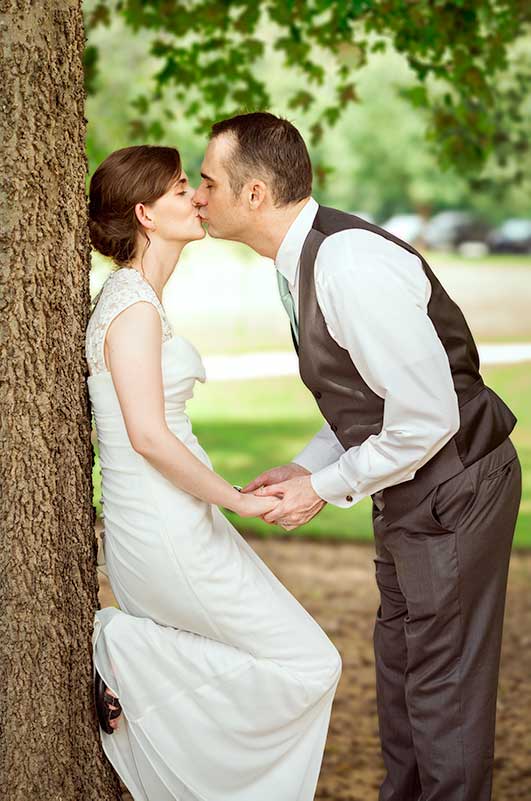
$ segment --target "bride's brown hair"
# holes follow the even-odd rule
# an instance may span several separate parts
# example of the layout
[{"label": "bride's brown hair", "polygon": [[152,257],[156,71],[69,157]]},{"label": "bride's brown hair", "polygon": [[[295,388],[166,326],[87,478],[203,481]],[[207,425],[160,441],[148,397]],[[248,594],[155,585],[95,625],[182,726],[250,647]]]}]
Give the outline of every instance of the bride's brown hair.
[{"label": "bride's brown hair", "polygon": [[147,239],[144,251],[150,244],[149,237],[136,217],[135,208],[136,203],[151,204],[167,192],[173,182],[180,177],[182,170],[180,154],[175,148],[150,145],[138,145],[115,150],[98,167],[91,178],[89,190],[89,228],[92,245],[100,253],[111,258],[117,266],[126,266],[135,254],[138,231]]}]

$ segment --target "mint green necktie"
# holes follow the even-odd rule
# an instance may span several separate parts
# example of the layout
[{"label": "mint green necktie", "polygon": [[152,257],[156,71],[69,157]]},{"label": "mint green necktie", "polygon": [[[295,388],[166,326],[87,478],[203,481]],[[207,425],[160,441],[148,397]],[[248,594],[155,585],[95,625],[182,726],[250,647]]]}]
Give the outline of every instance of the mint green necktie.
[{"label": "mint green necktie", "polygon": [[288,315],[295,338],[298,344],[299,339],[298,334],[298,325],[295,311],[295,307],[293,299],[289,289],[289,285],[287,280],[284,275],[277,270],[276,272],[277,276],[277,281],[280,297]]}]

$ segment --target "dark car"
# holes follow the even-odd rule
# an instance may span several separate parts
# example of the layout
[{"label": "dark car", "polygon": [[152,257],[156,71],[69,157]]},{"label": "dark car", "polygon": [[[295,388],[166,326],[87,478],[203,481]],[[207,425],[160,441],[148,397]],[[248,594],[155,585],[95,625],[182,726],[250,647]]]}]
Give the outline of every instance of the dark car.
[{"label": "dark car", "polygon": [[473,213],[465,211],[445,211],[437,214],[428,222],[423,232],[423,238],[427,248],[438,250],[455,250],[465,243],[470,242],[485,242],[490,228],[483,220]]},{"label": "dark car", "polygon": [[531,220],[523,218],[512,218],[507,220],[489,234],[487,241],[490,251],[494,253],[531,253]]}]

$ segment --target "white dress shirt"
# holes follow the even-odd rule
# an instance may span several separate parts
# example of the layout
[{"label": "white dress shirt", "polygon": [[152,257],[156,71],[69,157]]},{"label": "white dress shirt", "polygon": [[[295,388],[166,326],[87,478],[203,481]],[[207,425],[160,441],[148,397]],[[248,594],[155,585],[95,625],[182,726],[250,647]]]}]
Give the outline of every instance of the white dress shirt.
[{"label": "white dress shirt", "polygon": [[[316,297],[331,337],[348,352],[356,368],[369,387],[384,400],[383,425],[379,434],[370,436],[361,444],[345,451],[327,423],[292,461],[302,465],[312,473],[311,482],[316,493],[327,502],[346,508],[383,488],[412,479],[418,469],[449,441],[460,426],[459,409],[447,354],[427,313],[431,285],[419,258],[381,236],[363,229],[349,229],[328,236],[319,249],[315,264]],[[317,202],[311,197],[290,227],[279,248],[275,261],[276,269],[287,279],[298,316],[299,260],[302,247],[318,208]]]}]

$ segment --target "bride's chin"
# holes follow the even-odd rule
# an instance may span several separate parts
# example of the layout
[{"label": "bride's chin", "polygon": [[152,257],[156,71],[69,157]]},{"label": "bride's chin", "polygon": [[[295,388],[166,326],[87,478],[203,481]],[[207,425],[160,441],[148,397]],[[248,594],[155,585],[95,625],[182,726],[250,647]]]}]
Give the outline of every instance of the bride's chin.
[{"label": "bride's chin", "polygon": [[194,241],[198,241],[206,237],[207,233],[205,229],[202,228],[196,232],[198,233],[192,236],[191,236],[186,240],[186,244],[187,244]]}]

